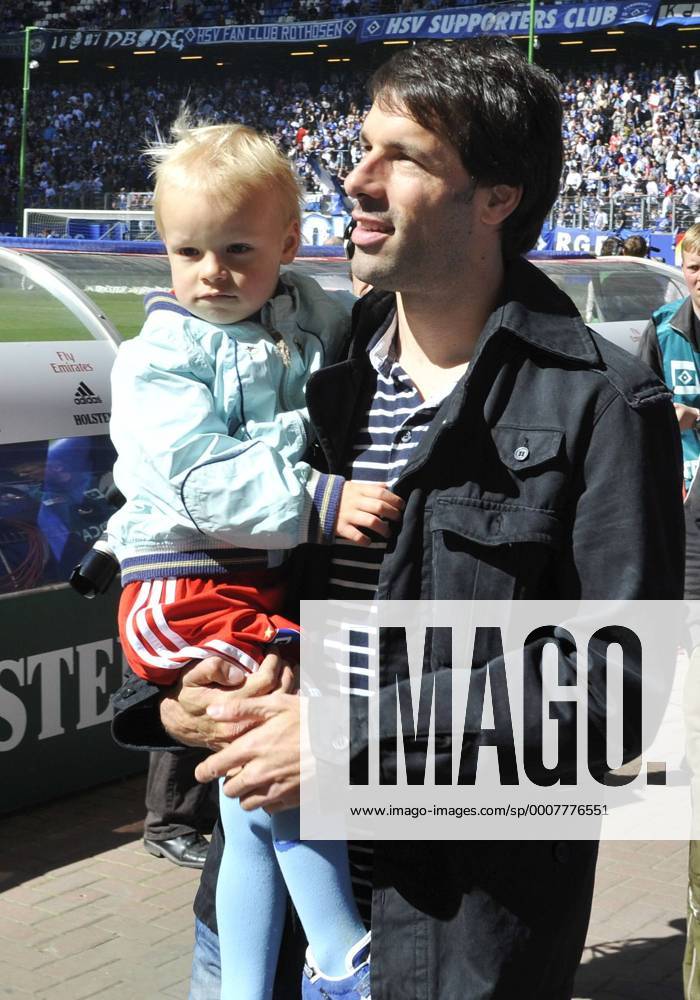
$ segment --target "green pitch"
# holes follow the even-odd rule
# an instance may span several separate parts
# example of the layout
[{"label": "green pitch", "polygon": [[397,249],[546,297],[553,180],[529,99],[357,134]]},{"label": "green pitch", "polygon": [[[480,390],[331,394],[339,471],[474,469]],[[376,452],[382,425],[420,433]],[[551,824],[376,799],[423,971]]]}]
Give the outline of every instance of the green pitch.
[{"label": "green pitch", "polygon": [[128,339],[137,335],[143,325],[145,316],[143,296],[139,294],[109,293],[87,293],[97,306],[116,327],[123,338]]},{"label": "green pitch", "polygon": [[31,290],[0,288],[0,342],[55,341],[69,341],[92,340],[91,334],[83,328],[81,322],[55,299],[44,291],[33,286]]},{"label": "green pitch", "polygon": [[[0,343],[48,341],[88,341],[94,339],[70,311],[48,293],[34,286],[29,290],[1,288],[0,293]],[[123,338],[131,338],[139,332],[144,320],[143,295],[125,294],[106,294],[90,293],[90,297],[99,309],[116,327]]]}]

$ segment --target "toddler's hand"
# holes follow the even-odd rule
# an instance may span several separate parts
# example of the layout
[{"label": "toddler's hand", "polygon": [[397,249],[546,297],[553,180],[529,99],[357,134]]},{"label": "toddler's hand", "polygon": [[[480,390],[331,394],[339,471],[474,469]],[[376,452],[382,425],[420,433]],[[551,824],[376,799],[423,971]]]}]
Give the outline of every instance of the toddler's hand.
[{"label": "toddler's hand", "polygon": [[213,656],[203,659],[189,668],[189,680],[195,684],[205,684],[213,688],[226,689],[228,698],[248,698],[261,696],[278,689],[289,690],[293,687],[293,668],[278,651],[277,647],[271,648],[271,652],[262,662],[256,672],[252,673],[222,658]]},{"label": "toddler's hand", "polygon": [[226,688],[240,688],[245,684],[250,672],[235,664],[225,659],[213,655],[199,661],[190,667],[191,673],[195,683],[206,684],[210,686]]},{"label": "toddler's hand", "polygon": [[177,683],[171,688],[164,689],[160,709],[162,722],[166,730],[178,741],[188,746],[204,746],[217,750],[229,745],[231,741],[256,724],[250,720],[223,724],[206,715],[206,708],[213,704],[224,704],[229,700],[240,700],[264,695],[278,688],[289,691],[294,685],[293,671],[288,663],[274,652],[265,657],[256,673],[248,674],[219,657],[208,657],[182,671]]},{"label": "toddler's hand", "polygon": [[386,485],[346,481],[343,487],[336,526],[337,536],[361,546],[370,546],[372,538],[364,532],[370,531],[385,538],[389,537],[391,530],[390,522],[398,522],[401,518],[405,505],[403,500],[388,489]]}]

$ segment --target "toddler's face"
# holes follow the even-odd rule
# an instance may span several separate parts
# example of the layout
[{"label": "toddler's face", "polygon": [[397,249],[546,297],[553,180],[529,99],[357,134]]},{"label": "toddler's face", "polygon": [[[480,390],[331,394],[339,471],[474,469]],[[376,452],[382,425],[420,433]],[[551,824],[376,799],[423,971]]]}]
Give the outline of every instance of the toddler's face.
[{"label": "toddler's face", "polygon": [[174,292],[180,304],[197,317],[216,324],[236,323],[256,313],[273,294],[278,281],[280,264],[292,262],[299,244],[299,226],[297,222],[285,222],[276,197],[262,189],[244,197],[235,209],[218,204],[205,193],[170,187],[162,193],[160,209],[162,233],[170,262]]}]

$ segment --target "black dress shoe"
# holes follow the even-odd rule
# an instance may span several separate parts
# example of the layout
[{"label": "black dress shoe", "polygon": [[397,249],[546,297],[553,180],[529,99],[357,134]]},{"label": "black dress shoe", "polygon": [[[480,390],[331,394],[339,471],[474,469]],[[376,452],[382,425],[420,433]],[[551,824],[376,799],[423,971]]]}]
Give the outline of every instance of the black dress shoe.
[{"label": "black dress shoe", "polygon": [[209,845],[208,841],[199,832],[192,832],[177,837],[165,840],[155,840],[144,837],[143,841],[145,849],[151,854],[157,857],[164,857],[181,867],[203,869]]}]

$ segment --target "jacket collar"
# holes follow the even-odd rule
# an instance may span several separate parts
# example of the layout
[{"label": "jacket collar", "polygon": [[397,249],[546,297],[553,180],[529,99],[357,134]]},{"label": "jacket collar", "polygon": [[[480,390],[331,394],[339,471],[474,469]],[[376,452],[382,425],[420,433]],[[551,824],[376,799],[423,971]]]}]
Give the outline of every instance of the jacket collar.
[{"label": "jacket collar", "polygon": [[[485,342],[501,329],[507,329],[520,339],[545,352],[592,366],[600,363],[600,356],[591,333],[585,325],[570,298],[564,293],[539,269],[523,258],[506,263],[504,288],[500,301],[489,318],[476,346],[479,353]],[[395,294],[373,291],[356,304],[352,317],[355,334],[350,357],[365,353],[370,339],[376,333],[379,326],[385,324],[389,315],[396,307]]]},{"label": "jacket collar", "polygon": [[502,327],[539,349],[556,356],[575,360],[593,366],[601,361],[592,333],[586,326],[569,296],[559,289],[546,274],[529,261],[520,258],[507,265],[505,282],[500,315],[498,307],[487,324],[487,330],[495,318],[498,327]]},{"label": "jacket collar", "polygon": [[299,297],[297,289],[291,281],[285,280],[281,273],[277,286],[272,296],[262,307],[257,316],[249,317],[249,321],[258,321],[269,331],[284,327],[290,319],[296,317],[299,311]]},{"label": "jacket collar", "polygon": [[686,339],[694,350],[700,352],[700,344],[698,344],[695,334],[694,314],[691,297],[689,295],[682,303],[669,322],[669,325],[685,339]]},{"label": "jacket collar", "polygon": [[[227,327],[249,322],[260,323],[267,329],[274,329],[276,325],[282,324],[300,311],[300,298],[298,290],[293,281],[280,274],[278,283],[272,296],[258,312],[234,324],[220,324]],[[144,298],[145,311],[147,316],[159,309],[177,313],[186,317],[198,318],[179,303],[173,291],[160,291],[156,290],[146,294]]]}]

